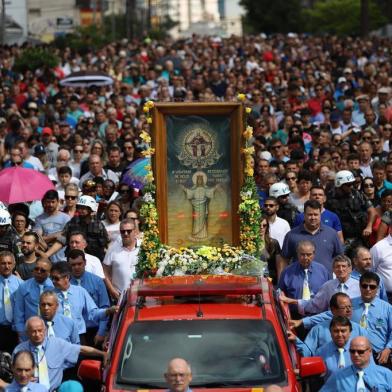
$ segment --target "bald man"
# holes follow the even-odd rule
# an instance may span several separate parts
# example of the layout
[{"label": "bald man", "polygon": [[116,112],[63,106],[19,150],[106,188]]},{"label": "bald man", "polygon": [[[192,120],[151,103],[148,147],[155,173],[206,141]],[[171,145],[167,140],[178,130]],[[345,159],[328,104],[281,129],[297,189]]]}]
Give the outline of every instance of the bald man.
[{"label": "bald man", "polygon": [[164,375],[169,388],[169,392],[191,392],[189,385],[192,380],[192,375],[191,368],[188,362],[181,358],[174,358],[168,363],[168,367],[166,372]]},{"label": "bald man", "polygon": [[106,361],[106,353],[91,347],[70,343],[61,338],[53,337],[47,337],[47,333],[45,323],[41,318],[35,316],[28,319],[26,323],[26,333],[28,337],[28,341],[20,343],[14,350],[13,355],[15,355],[20,351],[29,351],[34,355],[36,362],[41,364],[35,375],[38,379],[40,384],[46,385],[50,392],[55,390],[60,386],[63,376],[64,369],[76,364],[80,353],[87,356],[101,357]]},{"label": "bald man", "polygon": [[372,348],[369,341],[366,337],[360,336],[353,339],[350,344],[350,354],[352,365],[337,371],[331,376],[320,391],[321,392],[350,392],[363,390],[364,391],[392,391],[392,373],[389,369],[377,365],[371,360],[372,356]]}]

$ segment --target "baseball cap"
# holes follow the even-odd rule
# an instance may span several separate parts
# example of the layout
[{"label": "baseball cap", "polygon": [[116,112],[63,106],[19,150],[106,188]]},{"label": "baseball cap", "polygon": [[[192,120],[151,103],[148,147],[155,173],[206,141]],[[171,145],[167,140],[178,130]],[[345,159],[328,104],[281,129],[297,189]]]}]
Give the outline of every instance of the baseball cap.
[{"label": "baseball cap", "polygon": [[28,109],[36,109],[34,110],[38,109],[38,105],[34,102],[30,102],[28,105]]},{"label": "baseball cap", "polygon": [[345,74],[346,73],[350,73],[351,75],[352,71],[350,67],[349,69],[348,67],[344,69],[343,73]]},{"label": "baseball cap", "polygon": [[378,89],[378,93],[383,94],[389,94],[390,92],[390,88],[388,87],[382,87]]},{"label": "baseball cap", "polygon": [[339,77],[338,82],[339,83],[346,83],[347,81],[348,80],[344,77]]},{"label": "baseball cap", "polygon": [[41,144],[37,144],[36,146],[35,144],[34,151],[34,155],[41,155],[46,153],[45,147]]},{"label": "baseball cap", "polygon": [[47,127],[46,127],[44,128],[43,128],[42,132],[42,136],[44,135],[48,135],[52,136],[53,134],[53,132],[51,128]]}]

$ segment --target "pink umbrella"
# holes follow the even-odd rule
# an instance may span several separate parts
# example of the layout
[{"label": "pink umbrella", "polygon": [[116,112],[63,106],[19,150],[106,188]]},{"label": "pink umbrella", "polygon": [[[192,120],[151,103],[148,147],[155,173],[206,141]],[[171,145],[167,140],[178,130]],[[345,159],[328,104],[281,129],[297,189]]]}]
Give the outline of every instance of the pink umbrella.
[{"label": "pink umbrella", "polygon": [[41,200],[46,191],[54,189],[54,186],[47,176],[35,170],[18,167],[10,167],[12,168],[7,168],[0,171],[0,201],[9,204],[31,201],[37,200]]}]

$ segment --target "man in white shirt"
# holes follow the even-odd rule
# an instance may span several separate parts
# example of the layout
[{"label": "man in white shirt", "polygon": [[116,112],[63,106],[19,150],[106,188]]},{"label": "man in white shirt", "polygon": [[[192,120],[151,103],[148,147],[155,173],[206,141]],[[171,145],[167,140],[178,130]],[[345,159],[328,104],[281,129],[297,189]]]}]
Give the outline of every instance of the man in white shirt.
[{"label": "man in white shirt", "polygon": [[[390,233],[388,236],[381,240],[376,243],[370,250],[373,262],[373,266],[374,270],[382,279],[384,283],[388,298],[388,299],[391,304],[392,296],[392,237]],[[391,230],[392,223],[392,219],[390,219],[389,227]]]},{"label": "man in white shirt", "polygon": [[103,279],[105,279],[105,276],[102,265],[100,261],[97,257],[87,253],[85,251],[87,244],[86,238],[82,232],[74,232],[70,237],[68,247],[70,250],[77,249],[81,250],[85,252],[86,264],[86,271],[94,274]]},{"label": "man in white shirt", "polygon": [[279,203],[275,197],[269,197],[265,199],[265,200],[263,209],[267,217],[269,224],[269,233],[271,238],[276,239],[279,243],[280,247],[282,247],[284,239],[286,233],[290,231],[290,225],[286,220],[281,218],[277,216],[277,212],[279,208]]},{"label": "man in white shirt", "polygon": [[121,243],[115,244],[110,248],[105,257],[103,262],[106,281],[109,293],[114,300],[118,300],[122,292],[128,288],[133,277],[136,271],[136,266],[138,259],[139,248],[137,246],[136,239],[135,222],[131,219],[124,219],[120,225]]},{"label": "man in white shirt", "polygon": [[84,182],[90,179],[94,179],[96,177],[101,177],[105,180],[108,179],[112,180],[116,184],[118,184],[119,180],[118,176],[114,172],[110,170],[105,171],[103,168],[103,163],[101,157],[94,154],[89,156],[89,171],[81,177],[79,183],[79,187],[81,188]]}]

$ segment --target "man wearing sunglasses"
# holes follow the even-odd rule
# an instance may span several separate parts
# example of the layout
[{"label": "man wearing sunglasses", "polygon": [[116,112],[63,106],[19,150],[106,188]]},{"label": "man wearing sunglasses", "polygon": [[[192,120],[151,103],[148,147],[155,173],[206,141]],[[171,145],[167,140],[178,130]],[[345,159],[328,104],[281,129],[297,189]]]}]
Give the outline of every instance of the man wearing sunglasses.
[{"label": "man wearing sunglasses", "polygon": [[113,300],[117,301],[121,295],[122,291],[127,289],[136,271],[137,258],[139,250],[137,246],[135,226],[135,221],[128,218],[122,221],[120,225],[121,242],[114,244],[107,253],[103,262],[104,269],[106,280],[105,282],[107,285],[109,293]]},{"label": "man wearing sunglasses", "polygon": [[382,366],[378,366],[371,361],[372,349],[369,340],[364,336],[354,338],[351,342],[349,350],[352,365],[337,371],[331,376],[323,387],[319,392],[368,392],[376,392],[391,391],[392,383],[392,372]]},{"label": "man wearing sunglasses", "polygon": [[372,345],[374,358],[377,363],[391,368],[390,354],[392,349],[392,306],[387,302],[382,300],[377,297],[380,281],[380,277],[374,272],[367,271],[363,273],[360,279],[360,288],[361,296],[352,300],[353,306],[353,313],[352,320],[358,322],[361,326],[367,330],[369,339]]}]

